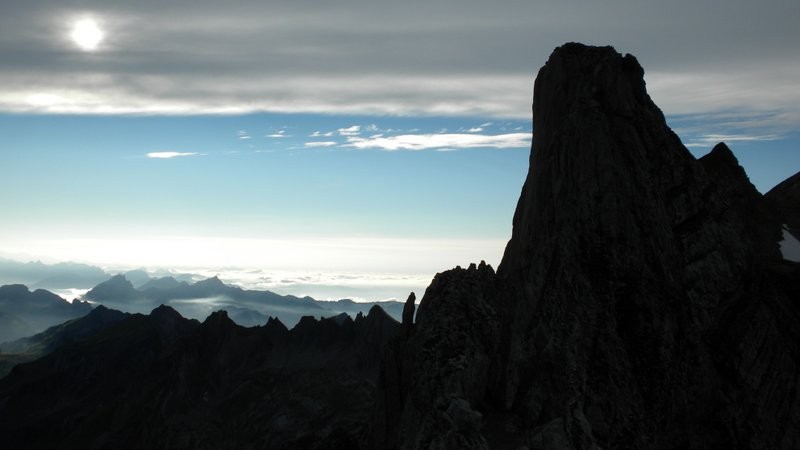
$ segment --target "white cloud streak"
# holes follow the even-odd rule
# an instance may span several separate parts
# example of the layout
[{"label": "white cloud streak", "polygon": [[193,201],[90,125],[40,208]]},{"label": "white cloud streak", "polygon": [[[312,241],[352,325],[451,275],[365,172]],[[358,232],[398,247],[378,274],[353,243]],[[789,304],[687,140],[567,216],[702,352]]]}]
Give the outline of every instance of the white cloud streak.
[{"label": "white cloud streak", "polygon": [[169,159],[179,157],[195,156],[200,155],[200,153],[194,152],[180,152],[168,151],[166,152],[151,152],[146,154],[146,157],[150,158],[159,159]]},{"label": "white cloud streak", "polygon": [[696,138],[688,140],[685,146],[690,148],[697,147],[702,148],[711,146],[721,142],[729,143],[740,142],[772,141],[781,139],[780,135],[771,134],[765,135],[724,134],[705,134]]},{"label": "white cloud streak", "polygon": [[404,150],[409,151],[417,151],[434,149],[439,150],[450,150],[474,148],[495,148],[499,149],[512,148],[530,148],[532,133],[511,133],[498,135],[458,134],[410,134],[387,137],[377,137],[369,138],[351,137],[343,147],[350,147],[358,149],[376,149],[390,151]]},{"label": "white cloud streak", "polygon": [[360,133],[361,126],[357,125],[353,125],[353,126],[338,129],[338,134],[341,136],[358,136]]},{"label": "white cloud streak", "polygon": [[325,147],[331,147],[337,145],[337,142],[333,141],[319,141],[315,142],[307,142],[303,145],[306,147],[312,148]]}]

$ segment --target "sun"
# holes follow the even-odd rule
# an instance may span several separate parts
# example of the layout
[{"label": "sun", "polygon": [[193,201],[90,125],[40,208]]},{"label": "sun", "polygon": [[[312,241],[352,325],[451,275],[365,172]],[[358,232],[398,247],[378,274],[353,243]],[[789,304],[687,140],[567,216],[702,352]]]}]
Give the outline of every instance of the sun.
[{"label": "sun", "polygon": [[89,52],[97,50],[105,37],[105,34],[94,18],[89,17],[77,20],[73,25],[70,33],[70,37],[73,41],[81,50]]}]

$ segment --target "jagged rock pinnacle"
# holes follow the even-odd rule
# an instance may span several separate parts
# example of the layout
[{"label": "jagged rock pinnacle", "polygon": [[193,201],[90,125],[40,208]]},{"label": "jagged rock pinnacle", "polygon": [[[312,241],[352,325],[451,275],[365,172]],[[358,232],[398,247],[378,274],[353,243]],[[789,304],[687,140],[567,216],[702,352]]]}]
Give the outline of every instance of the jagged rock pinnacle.
[{"label": "jagged rock pinnacle", "polygon": [[405,303],[402,314],[402,323],[405,329],[410,329],[413,324],[414,314],[416,307],[416,297],[414,292],[411,292]]}]

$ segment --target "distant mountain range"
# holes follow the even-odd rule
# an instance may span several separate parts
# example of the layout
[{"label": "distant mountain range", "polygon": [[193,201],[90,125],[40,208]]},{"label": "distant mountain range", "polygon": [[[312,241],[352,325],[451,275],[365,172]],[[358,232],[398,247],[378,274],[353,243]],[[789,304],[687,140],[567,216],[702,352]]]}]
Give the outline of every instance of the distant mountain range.
[{"label": "distant mountain range", "polygon": [[93,308],[88,302],[76,301],[71,303],[60,297],[46,290],[38,289],[32,292],[25,286],[17,284],[0,286],[0,342],[16,339],[34,334],[52,326],[87,314]]},{"label": "distant mountain range", "polygon": [[[311,298],[276,294],[270,291],[247,290],[223,283],[216,277],[196,282],[199,277],[193,274],[174,274],[155,276],[142,269],[132,270],[112,276],[99,267],[72,262],[52,264],[37,262],[21,262],[0,258],[0,285],[25,285],[36,292],[43,290],[92,289],[82,299],[127,312],[146,313],[161,304],[169,304],[187,317],[202,320],[214,311],[224,308],[236,323],[245,326],[261,325],[271,316],[279,318],[290,327],[297,323],[303,315],[330,316],[345,312],[353,317],[360,312],[365,314],[374,304],[380,304],[387,313],[399,320],[403,303],[394,301],[372,302],[357,302],[347,299],[335,301],[322,301]],[[74,308],[70,313],[43,320],[22,313],[10,306],[11,297],[22,295],[21,291],[10,290],[5,297],[6,304],[0,299],[0,342],[31,335],[54,325],[86,313],[88,309]],[[50,303],[57,301],[51,294]],[[19,297],[18,302],[28,301]]]},{"label": "distant mountain range", "polygon": [[126,275],[116,275],[94,287],[83,296],[84,300],[127,312],[146,313],[160,305],[169,305],[186,317],[203,320],[214,311],[225,309],[233,321],[242,326],[256,326],[266,324],[268,317],[276,317],[289,327],[293,327],[303,316],[328,317],[346,313],[354,317],[360,313],[365,314],[375,305],[380,305],[384,311],[397,320],[401,318],[403,303],[394,301],[362,303],[350,300],[328,301],[318,301],[310,297],[283,296],[269,291],[249,290],[225,284],[217,277],[202,280],[192,284],[169,277],[150,279],[142,284],[138,289],[128,280]]},{"label": "distant mountain range", "polygon": [[[335,301],[319,301],[309,297],[284,296],[269,291],[249,290],[226,284],[216,277],[192,283],[172,277],[150,278],[145,271],[134,271],[106,278],[90,290],[81,298],[71,302],[41,288],[32,292],[25,286],[20,284],[0,286],[0,343],[31,336],[53,326],[84,315],[91,311],[93,305],[104,305],[109,308],[130,313],[147,313],[162,304],[171,306],[186,317],[202,320],[215,311],[224,309],[236,324],[248,327],[264,325],[270,316],[278,319],[289,327],[293,327],[303,316],[330,317],[345,313],[353,317],[360,313],[365,314],[375,305],[380,305],[389,315],[397,320],[401,318],[403,303],[394,301],[362,303],[346,299]],[[141,287],[136,289],[128,277],[136,278]]]},{"label": "distant mountain range", "polygon": [[38,261],[26,263],[0,258],[0,285],[11,284],[22,284],[34,289],[46,289],[50,290],[76,288],[87,289],[107,279],[110,275],[98,267],[89,265],[69,262],[53,264],[46,264]]}]

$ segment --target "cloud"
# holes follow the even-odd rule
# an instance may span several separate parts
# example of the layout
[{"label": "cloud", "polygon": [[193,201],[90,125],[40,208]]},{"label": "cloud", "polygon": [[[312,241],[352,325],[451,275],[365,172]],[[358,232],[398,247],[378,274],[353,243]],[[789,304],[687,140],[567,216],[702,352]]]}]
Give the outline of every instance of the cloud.
[{"label": "cloud", "polygon": [[246,131],[242,130],[241,130],[237,132],[237,135],[240,140],[246,140],[251,139],[251,137]]},{"label": "cloud", "polygon": [[169,159],[179,157],[195,156],[200,155],[200,153],[194,152],[180,152],[168,151],[166,152],[151,152],[146,154],[146,157],[150,158],[161,159]]},{"label": "cloud", "polygon": [[321,147],[329,147],[337,145],[337,142],[333,141],[319,141],[315,142],[307,142],[303,145],[306,147],[312,148]]},{"label": "cloud", "polygon": [[327,132],[323,133],[319,131],[314,131],[313,133],[308,136],[311,137],[329,137],[333,136],[334,133],[332,132]]},{"label": "cloud", "polygon": [[[635,54],[644,65],[651,94],[667,115],[716,111],[723,109],[800,112],[800,50],[796,0],[774,0],[766,7],[756,1],[730,0],[724,7],[684,0],[666,3],[620,0],[576,6],[569,2],[511,1],[501,9],[492,3],[473,0],[430,2],[410,0],[401,8],[389,3],[366,9],[360,0],[317,5],[312,10],[297,2],[256,2],[232,0],[222,9],[213,2],[170,1],[111,2],[64,0],[54,7],[46,2],[6,2],[0,22],[0,86],[0,112],[107,114],[237,114],[261,111],[296,113],[410,115],[454,115],[493,118],[529,118],[533,78],[554,47],[570,40],[613,45],[620,51]],[[106,36],[102,49],[90,55],[76,52],[68,37],[70,20],[89,9],[105,24]]]},{"label": "cloud", "polygon": [[285,130],[280,130],[276,132],[271,134],[266,135],[266,137],[275,138],[282,138],[291,137],[291,135],[287,135]]},{"label": "cloud", "polygon": [[355,125],[352,126],[338,129],[338,134],[341,136],[358,136],[360,133],[361,126]]},{"label": "cloud", "polygon": [[416,151],[434,149],[499,148],[530,148],[532,133],[512,133],[497,135],[458,134],[410,134],[387,137],[380,137],[368,138],[352,137],[348,139],[348,143],[342,146],[360,149],[377,149],[389,151],[406,150]]},{"label": "cloud", "polygon": [[695,147],[708,147],[716,144],[720,142],[730,143],[739,142],[772,141],[781,139],[780,135],[771,134],[765,135],[754,135],[732,134],[705,134],[696,138],[688,139],[685,146],[690,148]]},{"label": "cloud", "polygon": [[474,127],[467,130],[468,133],[476,133],[483,132],[485,128],[481,127]]}]

